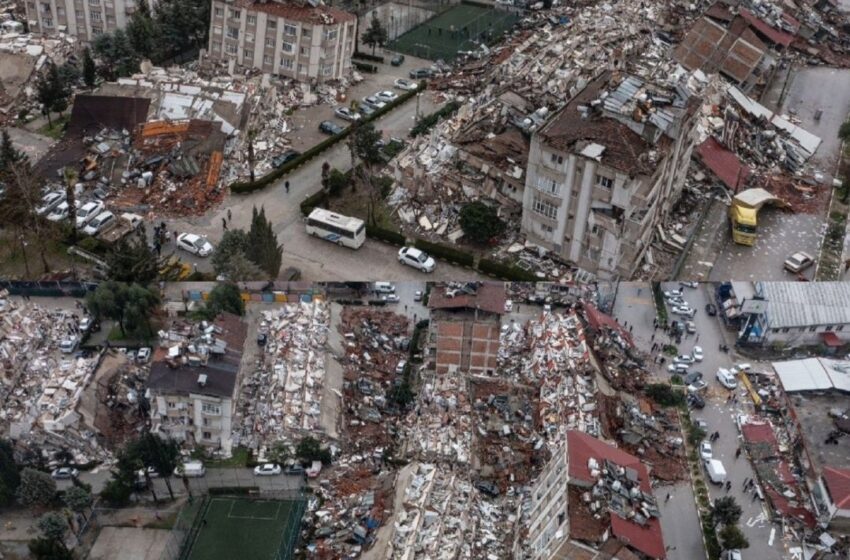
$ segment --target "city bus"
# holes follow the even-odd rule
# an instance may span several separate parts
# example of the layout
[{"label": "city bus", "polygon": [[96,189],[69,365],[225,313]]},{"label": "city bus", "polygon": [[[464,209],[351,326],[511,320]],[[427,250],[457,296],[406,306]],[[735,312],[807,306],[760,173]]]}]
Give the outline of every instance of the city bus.
[{"label": "city bus", "polygon": [[365,225],[362,219],[344,216],[321,208],[314,208],[307,219],[306,228],[308,234],[354,249],[360,248],[365,240]]}]

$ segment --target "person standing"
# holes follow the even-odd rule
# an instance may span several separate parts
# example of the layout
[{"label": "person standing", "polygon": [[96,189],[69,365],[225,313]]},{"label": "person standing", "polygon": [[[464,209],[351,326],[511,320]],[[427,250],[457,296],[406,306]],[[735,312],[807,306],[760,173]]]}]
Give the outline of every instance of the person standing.
[{"label": "person standing", "polygon": [[286,193],[288,194],[290,190],[290,185],[288,180],[284,182],[286,183],[284,184]]},{"label": "person standing", "polygon": [[225,217],[222,217],[222,222],[223,230],[226,231],[228,230],[227,222]]},{"label": "person standing", "polygon": [[227,220],[232,222],[232,215],[231,210],[232,209],[228,208],[227,213]]}]

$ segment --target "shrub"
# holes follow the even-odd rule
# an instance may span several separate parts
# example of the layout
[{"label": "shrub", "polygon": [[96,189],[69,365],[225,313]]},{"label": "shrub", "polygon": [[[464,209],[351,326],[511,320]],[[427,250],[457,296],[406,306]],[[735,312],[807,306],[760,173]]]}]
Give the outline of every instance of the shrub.
[{"label": "shrub", "polygon": [[645,387],[645,393],[658,404],[664,406],[677,406],[684,402],[684,397],[682,393],[671,388],[669,385],[661,383],[657,383],[655,384],[650,384]]},{"label": "shrub", "polygon": [[503,263],[490,259],[481,258],[478,264],[478,270],[483,273],[503,279],[508,281],[531,282],[540,280],[535,274],[529,271],[524,270],[514,265]]},{"label": "shrub", "polygon": [[504,232],[507,226],[505,222],[498,216],[498,211],[494,208],[479,200],[467,204],[460,210],[460,224],[464,232],[465,238],[473,242],[483,244],[500,235]]},{"label": "shrub", "polygon": [[676,385],[682,385],[683,381],[681,376],[677,374],[675,374],[671,376],[671,384]]},{"label": "shrub", "polygon": [[440,244],[429,242],[418,238],[415,242],[415,246],[432,256],[438,258],[463,266],[472,267],[474,262],[474,255],[455,248]]},{"label": "shrub", "polygon": [[323,199],[324,194],[320,191],[311,195],[301,202],[300,207],[302,214],[306,217],[311,213],[313,209],[319,206]]},{"label": "shrub", "polygon": [[236,486],[229,487],[228,485],[224,487],[209,487],[209,495],[247,495],[253,493],[259,492],[259,488],[255,486],[244,487]]},{"label": "shrub", "polygon": [[365,53],[360,51],[356,51],[352,56],[352,58],[356,58],[375,62],[384,63],[385,59],[383,56],[368,54],[370,53]]},{"label": "shrub", "polygon": [[377,67],[374,65],[364,63],[356,61],[352,61],[355,68],[359,71],[367,73],[377,73]]},{"label": "shrub", "polygon": [[456,101],[451,101],[440,109],[432,113],[421,118],[417,124],[411,129],[410,134],[411,137],[415,137],[427,132],[442,119],[452,115],[460,108],[461,104]]},{"label": "shrub", "polygon": [[376,226],[372,226],[366,225],[366,236],[372,238],[388,243],[399,246],[404,246],[406,243],[406,237],[401,233],[397,231],[383,228]]}]

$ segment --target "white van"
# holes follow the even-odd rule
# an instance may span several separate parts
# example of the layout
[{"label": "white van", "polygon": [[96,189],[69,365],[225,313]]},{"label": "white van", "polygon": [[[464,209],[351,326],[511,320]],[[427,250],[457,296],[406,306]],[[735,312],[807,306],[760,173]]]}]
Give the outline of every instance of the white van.
[{"label": "white van", "polygon": [[392,283],[388,282],[374,282],[374,292],[381,294],[391,294],[395,293],[395,287]]},{"label": "white van", "polygon": [[201,461],[187,461],[177,467],[174,472],[174,476],[181,477],[185,476],[190,478],[199,477],[203,477],[205,474],[205,467]]},{"label": "white van", "polygon": [[734,374],[728,370],[724,368],[719,368],[716,374],[716,377],[719,383],[728,389],[733,389],[737,388],[737,382],[736,378]]},{"label": "white van", "polygon": [[726,482],[727,475],[724,467],[721,461],[716,459],[709,459],[704,462],[706,471],[711,482],[715,484],[722,484]]}]

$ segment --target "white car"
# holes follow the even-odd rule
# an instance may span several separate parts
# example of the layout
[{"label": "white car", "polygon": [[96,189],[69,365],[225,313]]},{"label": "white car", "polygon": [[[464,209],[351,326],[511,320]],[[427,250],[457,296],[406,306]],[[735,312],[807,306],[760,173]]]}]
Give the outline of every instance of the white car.
[{"label": "white car", "polygon": [[273,463],[265,463],[267,464],[258,465],[254,470],[254,474],[257,476],[270,476],[279,475],[283,472],[281,466]]},{"label": "white car", "polygon": [[716,373],[716,377],[719,383],[723,386],[728,389],[733,389],[737,388],[737,380],[732,372],[724,368],[719,368]]},{"label": "white car", "polygon": [[145,471],[147,471],[147,476],[150,478],[158,478],[159,474],[154,467],[147,467],[147,469],[140,469],[136,472],[138,481],[143,481],[146,479],[145,475]]},{"label": "white car", "polygon": [[432,273],[436,266],[435,260],[424,252],[414,247],[405,247],[399,250],[398,257],[401,263],[412,267],[424,272]]},{"label": "white car", "polygon": [[400,78],[394,81],[394,86],[397,88],[406,91],[415,91],[418,87],[418,83],[406,79]]},{"label": "white car", "polygon": [[42,200],[42,205],[37,208],[36,213],[41,216],[47,215],[62,202],[66,199],[65,193],[60,191],[54,191],[46,194]]},{"label": "white car", "polygon": [[703,380],[698,380],[693,383],[687,387],[688,393],[698,393],[703,391],[707,389],[707,383]]},{"label": "white car", "polygon": [[84,333],[89,331],[93,327],[94,323],[93,318],[87,316],[83,316],[80,320],[78,327],[80,332]]},{"label": "white car", "polygon": [[696,314],[696,310],[686,304],[678,306],[672,308],[672,313],[674,314],[691,318]]},{"label": "white car", "polygon": [[721,560],[742,560],[742,556],[740,550],[736,549],[730,549],[732,550],[727,550],[723,552],[721,556]]},{"label": "white car", "polygon": [[696,324],[692,321],[686,321],[685,325],[685,329],[687,333],[691,334],[695,334],[697,331]]},{"label": "white car", "polygon": [[735,376],[743,372],[750,372],[752,368],[751,364],[747,363],[741,363],[734,366],[729,371]]},{"label": "white car", "polygon": [[67,201],[63,201],[46,216],[49,221],[56,222],[63,221],[69,217],[69,211],[70,207]]},{"label": "white car", "polygon": [[704,440],[700,445],[700,455],[703,460],[707,461],[713,458],[713,451],[710,443]]},{"label": "white car", "polygon": [[386,102],[391,102],[397,99],[399,97],[395,92],[388,90],[376,92],[374,96],[380,100]]},{"label": "white car", "polygon": [[116,223],[116,217],[111,211],[105,211],[98,215],[93,219],[82,229],[83,233],[93,236],[107,229]]},{"label": "white car", "polygon": [[151,353],[151,347],[143,347],[138,350],[136,357],[136,361],[139,363],[146,363],[150,359]]},{"label": "white car", "polygon": [[683,296],[683,293],[681,289],[673,289],[675,290],[664,291],[663,294],[666,299],[669,299]]},{"label": "white car", "polygon": [[181,249],[201,257],[208,257],[213,251],[213,246],[206,238],[190,233],[183,233],[178,236],[177,246]]},{"label": "white car", "polygon": [[694,346],[693,350],[692,351],[692,356],[695,362],[700,362],[704,359],[704,355],[703,350],[700,346]]},{"label": "white car", "polygon": [[68,354],[73,353],[76,349],[78,341],[75,337],[73,338],[67,338],[62,340],[59,344],[59,348],[61,353]]},{"label": "white car", "polygon": [[400,299],[398,295],[396,294],[389,294],[384,296],[383,296],[382,300],[383,299],[388,303],[399,303]]},{"label": "white car", "polygon": [[812,256],[804,252],[797,252],[784,261],[784,268],[793,273],[799,273],[814,265],[815,260]]},{"label": "white car", "polygon": [[76,217],[76,227],[80,229],[87,225],[92,220],[97,216],[104,211],[105,207],[102,201],[93,201],[85,204],[77,210]]},{"label": "white car", "polygon": [[374,109],[380,109],[386,106],[386,102],[381,100],[374,96],[371,96],[363,98],[362,103]]},{"label": "white car", "polygon": [[402,360],[398,362],[395,372],[399,375],[403,374],[405,369],[407,365],[407,361],[406,360]]},{"label": "white car", "polygon": [[513,309],[513,304],[512,300],[506,300],[505,303],[505,308],[504,308],[506,313],[511,313]]},{"label": "white car", "polygon": [[77,469],[69,467],[62,467],[55,469],[51,472],[51,477],[56,480],[64,480],[79,477],[79,472]]},{"label": "white car", "polygon": [[680,355],[675,358],[674,357],[674,362],[678,363],[687,364],[691,364],[695,362],[694,358],[690,355]]},{"label": "white car", "polygon": [[347,107],[338,107],[334,112],[336,116],[342,119],[349,121],[359,121],[362,117],[360,114],[351,109]]},{"label": "white car", "polygon": [[667,368],[668,372],[672,374],[676,374],[683,375],[687,374],[689,368],[688,364],[677,362],[675,362],[668,365]]}]

